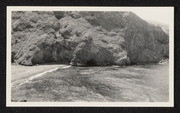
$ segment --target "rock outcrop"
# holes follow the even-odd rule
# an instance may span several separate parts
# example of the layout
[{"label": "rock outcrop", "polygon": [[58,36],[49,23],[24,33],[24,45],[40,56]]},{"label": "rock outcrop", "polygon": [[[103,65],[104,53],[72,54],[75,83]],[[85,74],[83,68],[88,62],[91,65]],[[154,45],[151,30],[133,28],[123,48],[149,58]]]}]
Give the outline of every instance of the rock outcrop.
[{"label": "rock outcrop", "polygon": [[168,35],[163,32],[162,28],[150,24],[140,18],[132,12],[65,12],[30,12],[12,12],[12,62],[14,62],[23,65],[31,65],[49,63],[71,63],[71,65],[85,66],[104,65],[126,65],[135,64],[154,63],[159,61],[169,56],[169,49],[168,51],[169,44]]}]

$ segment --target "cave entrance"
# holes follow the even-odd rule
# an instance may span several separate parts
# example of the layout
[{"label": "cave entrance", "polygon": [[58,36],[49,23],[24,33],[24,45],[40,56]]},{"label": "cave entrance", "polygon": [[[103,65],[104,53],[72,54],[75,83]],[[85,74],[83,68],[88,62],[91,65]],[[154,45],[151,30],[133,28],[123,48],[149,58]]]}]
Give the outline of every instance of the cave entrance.
[{"label": "cave entrance", "polygon": [[93,59],[89,59],[91,60],[86,61],[86,65],[89,66],[97,66],[97,62]]}]

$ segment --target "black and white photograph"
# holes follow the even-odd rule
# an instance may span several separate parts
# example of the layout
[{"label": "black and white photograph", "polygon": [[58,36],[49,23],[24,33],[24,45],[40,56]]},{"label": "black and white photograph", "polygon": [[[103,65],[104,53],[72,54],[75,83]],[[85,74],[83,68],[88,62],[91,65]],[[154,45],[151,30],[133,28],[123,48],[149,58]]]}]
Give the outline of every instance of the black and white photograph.
[{"label": "black and white photograph", "polygon": [[72,7],[24,6],[7,6],[7,50],[6,91],[6,105],[9,106],[105,106],[126,107],[130,106],[140,107],[144,106],[151,107],[173,107],[174,103],[174,65],[174,16],[174,7]]}]

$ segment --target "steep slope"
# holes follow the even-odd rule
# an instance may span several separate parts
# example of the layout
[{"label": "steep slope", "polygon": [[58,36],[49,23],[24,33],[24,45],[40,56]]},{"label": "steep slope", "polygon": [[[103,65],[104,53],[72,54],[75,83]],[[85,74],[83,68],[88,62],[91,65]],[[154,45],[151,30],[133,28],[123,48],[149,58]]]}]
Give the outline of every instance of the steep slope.
[{"label": "steep slope", "polygon": [[152,25],[161,27],[164,32],[168,35],[169,35],[169,28],[168,24],[163,23],[151,20],[146,20],[149,24],[153,24]]},{"label": "steep slope", "polygon": [[[115,31],[122,34],[125,41],[126,47],[128,54],[129,59],[130,57],[131,63],[135,64],[140,63],[146,63],[157,62],[164,57],[168,57],[168,35],[167,35],[163,32],[162,28],[151,25],[146,22],[133,13],[131,12],[102,12],[91,12],[91,14],[90,14],[86,12],[84,17],[88,19],[89,21],[89,16],[87,17],[86,15],[93,15],[94,19],[95,22],[92,22],[92,18],[89,23],[100,23],[95,25],[103,26],[106,30]],[[98,21],[102,21],[101,22],[97,22]]]},{"label": "steep slope", "polygon": [[157,62],[168,56],[168,37],[161,28],[149,24],[145,21],[140,18],[132,12],[57,12],[12,12],[12,62],[14,62],[23,65],[30,65],[46,63],[71,63],[71,65],[89,66],[92,65],[122,65],[137,64],[150,63]]}]

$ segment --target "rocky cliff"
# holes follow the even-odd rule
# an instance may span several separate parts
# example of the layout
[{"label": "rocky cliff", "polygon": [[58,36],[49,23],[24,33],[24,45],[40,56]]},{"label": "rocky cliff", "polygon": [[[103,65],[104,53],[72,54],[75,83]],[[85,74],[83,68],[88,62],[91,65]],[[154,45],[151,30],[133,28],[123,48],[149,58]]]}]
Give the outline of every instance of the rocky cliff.
[{"label": "rocky cliff", "polygon": [[12,13],[12,62],[23,65],[31,65],[49,63],[67,63],[73,65],[83,66],[106,65],[126,65],[135,64],[154,63],[158,62],[163,59],[169,57],[169,41],[168,36],[161,28],[150,24],[131,12],[65,12],[35,12],[37,11],[31,12],[29,11],[25,12],[17,11]]}]

